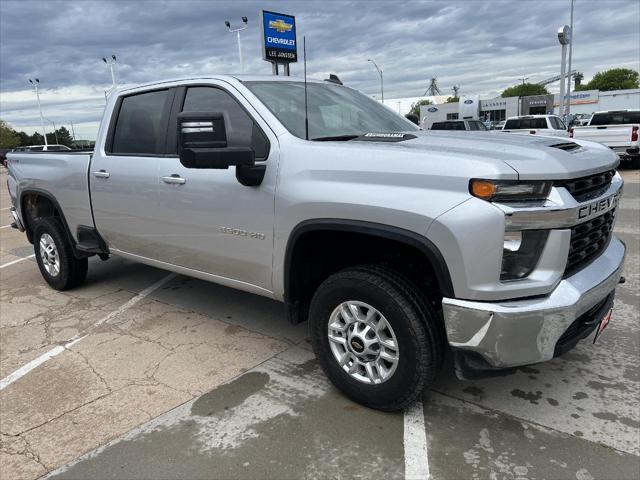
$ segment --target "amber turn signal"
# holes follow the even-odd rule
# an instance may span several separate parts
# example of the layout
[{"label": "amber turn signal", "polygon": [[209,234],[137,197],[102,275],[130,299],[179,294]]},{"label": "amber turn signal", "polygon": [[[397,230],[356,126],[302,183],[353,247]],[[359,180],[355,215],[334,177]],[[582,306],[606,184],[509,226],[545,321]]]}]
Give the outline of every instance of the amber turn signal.
[{"label": "amber turn signal", "polygon": [[471,193],[475,196],[482,199],[487,200],[491,199],[496,192],[497,188],[495,184],[489,181],[483,180],[472,180],[470,187]]}]

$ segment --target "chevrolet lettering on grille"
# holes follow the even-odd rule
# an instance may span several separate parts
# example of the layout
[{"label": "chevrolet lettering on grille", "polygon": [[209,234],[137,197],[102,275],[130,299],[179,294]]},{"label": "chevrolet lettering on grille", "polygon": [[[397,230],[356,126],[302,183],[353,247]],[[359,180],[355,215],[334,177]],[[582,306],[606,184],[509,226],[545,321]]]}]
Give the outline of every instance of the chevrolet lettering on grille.
[{"label": "chevrolet lettering on grille", "polygon": [[597,201],[596,201],[584,206],[579,208],[578,213],[578,219],[582,220],[596,216],[606,212],[616,207],[619,199],[620,193],[616,193],[608,197]]}]

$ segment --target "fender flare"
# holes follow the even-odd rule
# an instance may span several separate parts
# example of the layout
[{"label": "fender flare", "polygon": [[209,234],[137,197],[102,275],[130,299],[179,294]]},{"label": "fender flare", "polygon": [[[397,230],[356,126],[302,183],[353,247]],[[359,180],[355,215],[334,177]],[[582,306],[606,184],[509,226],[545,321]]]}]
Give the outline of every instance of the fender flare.
[{"label": "fender flare", "polygon": [[37,188],[29,188],[20,192],[19,204],[20,206],[20,211],[27,236],[30,242],[33,243],[33,227],[25,217],[25,204],[26,196],[34,194],[38,196],[44,197],[52,203],[58,212],[68,239],[73,248],[74,253],[76,242],[72,235],[62,209],[60,205],[53,195],[47,191]]},{"label": "fender flare", "polygon": [[431,264],[440,290],[445,297],[455,298],[451,277],[446,262],[439,249],[427,237],[402,228],[372,222],[357,220],[327,218],[307,220],[296,225],[289,236],[285,252],[284,273],[284,300],[286,304],[291,304],[291,279],[292,259],[296,243],[302,235],[312,231],[328,231],[351,232],[376,236],[406,244],[415,248],[422,252]]}]

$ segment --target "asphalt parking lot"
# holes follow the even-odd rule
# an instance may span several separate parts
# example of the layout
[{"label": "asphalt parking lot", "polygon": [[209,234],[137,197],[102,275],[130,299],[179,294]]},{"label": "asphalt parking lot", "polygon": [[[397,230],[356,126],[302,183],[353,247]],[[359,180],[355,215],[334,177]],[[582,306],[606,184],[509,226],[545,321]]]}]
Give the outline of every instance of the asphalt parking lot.
[{"label": "asphalt parking lot", "polygon": [[92,257],[87,282],[78,289],[60,293],[49,288],[41,278],[25,236],[9,227],[9,201],[4,168],[0,181],[0,475],[2,479],[62,478],[66,479],[143,478],[403,478],[465,479],[474,478],[562,478],[583,480],[601,478],[640,478],[640,325],[640,171],[622,170],[626,183],[615,230],[627,244],[626,283],[618,287],[613,321],[595,345],[587,338],[571,352],[548,363],[525,368],[510,376],[471,382],[457,381],[449,365],[419,403],[405,413],[389,414],[366,409],[347,400],[329,384],[317,366],[307,340],[306,324],[292,326],[285,321],[283,308],[277,302],[115,258],[105,262]]}]

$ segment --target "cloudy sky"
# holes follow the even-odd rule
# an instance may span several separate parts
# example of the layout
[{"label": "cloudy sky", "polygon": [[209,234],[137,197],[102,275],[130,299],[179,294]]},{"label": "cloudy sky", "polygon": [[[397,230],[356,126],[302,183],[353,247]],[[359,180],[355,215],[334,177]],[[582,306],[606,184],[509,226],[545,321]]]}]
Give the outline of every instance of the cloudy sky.
[{"label": "cloudy sky", "polygon": [[[555,33],[560,25],[569,22],[570,0],[354,1],[205,1],[177,0],[164,2],[148,0],[126,1],[0,0],[0,117],[18,128],[32,133],[39,123],[34,93],[28,87],[27,78],[39,77],[44,115],[57,125],[74,123],[77,137],[94,138],[104,107],[104,90],[110,86],[110,75],[101,58],[114,53],[118,56],[117,74],[118,84],[133,84],[177,77],[240,72],[235,36],[224,27],[225,18],[237,23],[244,14],[249,18],[249,28],[241,34],[246,73],[270,74],[272,67],[261,59],[259,18],[262,8],[296,15],[299,42],[306,34],[309,75],[324,79],[330,72],[337,73],[344,82],[369,94],[379,93],[379,78],[368,58],[373,58],[384,71],[386,98],[423,96],[431,77],[437,77],[442,93],[449,94],[452,85],[461,85],[461,93],[495,96],[524,76],[535,82],[559,73],[560,49]],[[577,0],[574,25],[574,68],[585,73],[586,81],[599,70],[615,67],[640,68],[640,2],[636,0]],[[302,63],[292,65],[292,75],[302,74]]]}]

